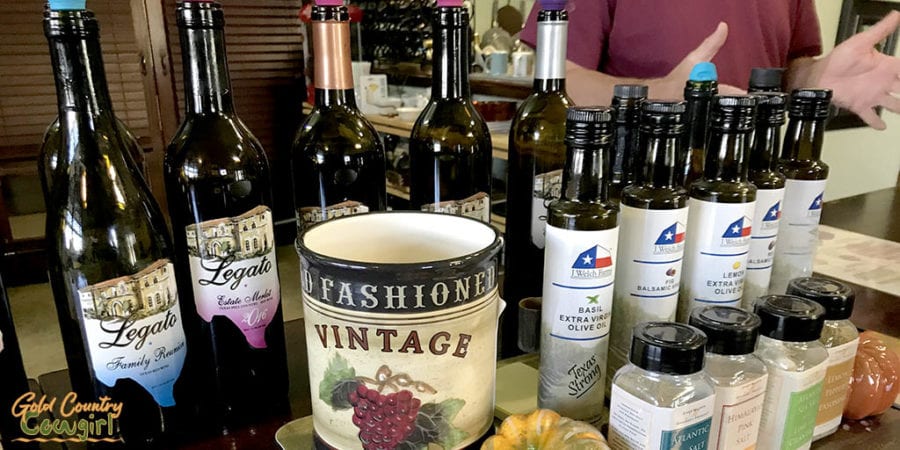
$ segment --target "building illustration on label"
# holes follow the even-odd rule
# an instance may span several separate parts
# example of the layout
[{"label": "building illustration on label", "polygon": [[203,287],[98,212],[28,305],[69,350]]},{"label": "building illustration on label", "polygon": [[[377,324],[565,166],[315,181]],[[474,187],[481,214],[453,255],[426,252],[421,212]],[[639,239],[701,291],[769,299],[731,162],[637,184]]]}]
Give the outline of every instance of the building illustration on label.
[{"label": "building illustration on label", "polygon": [[657,255],[662,254],[672,254],[681,252],[684,246],[685,230],[685,226],[680,222],[675,222],[660,233],[654,244],[653,253]]},{"label": "building illustration on label", "polygon": [[204,321],[211,322],[216,315],[228,317],[244,334],[251,346],[255,348],[266,348],[265,331],[277,311],[280,300],[279,283],[276,264],[274,233],[271,210],[265,206],[258,206],[236,217],[215,219],[187,226],[186,233],[194,296],[198,313]]},{"label": "building illustration on label", "polygon": [[571,267],[571,279],[599,279],[610,275],[612,270],[613,261],[611,253],[608,249],[599,245],[595,245],[579,254]]},{"label": "building illustration on label", "polygon": [[745,216],[734,221],[727,227],[722,235],[722,240],[721,245],[724,247],[738,247],[745,246],[750,239],[752,227],[752,220]]},{"label": "building illustration on label", "polygon": [[274,248],[274,237],[271,211],[266,206],[259,206],[239,216],[206,221],[199,224],[189,225],[186,229],[187,246],[189,255],[199,257],[203,259],[223,259],[230,256],[238,260],[252,258],[266,254]]},{"label": "building illustration on label", "polygon": [[168,260],[158,260],[137,273],[108,280],[79,289],[79,303],[84,322],[85,337],[88,344],[90,361],[98,379],[106,386],[114,386],[119,379],[130,378],[146,389],[160,405],[165,407],[174,405],[173,388],[184,364],[185,350],[185,337],[182,325],[173,266]]},{"label": "building illustration on label", "polygon": [[366,213],[369,212],[369,208],[361,202],[350,200],[328,206],[323,208],[316,206],[299,208],[298,213],[301,229],[303,229],[314,224],[340,217]]},{"label": "building illustration on label", "polygon": [[549,206],[549,202],[560,197],[561,196],[562,182],[562,169],[536,175],[534,179],[534,183],[533,196],[545,200],[545,207]]},{"label": "building illustration on label", "polygon": [[449,200],[434,204],[422,205],[421,210],[427,212],[432,212],[463,216],[485,221],[489,221],[490,217],[489,213],[490,209],[490,196],[482,191],[467,198],[460,200]]}]

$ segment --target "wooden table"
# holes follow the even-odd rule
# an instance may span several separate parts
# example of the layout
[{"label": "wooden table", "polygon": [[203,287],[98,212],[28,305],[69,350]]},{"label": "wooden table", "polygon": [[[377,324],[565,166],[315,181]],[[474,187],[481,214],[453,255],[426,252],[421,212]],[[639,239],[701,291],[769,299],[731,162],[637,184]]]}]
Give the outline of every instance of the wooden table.
[{"label": "wooden table", "polygon": [[[304,324],[302,318],[285,323],[290,382],[291,416],[270,419],[253,427],[236,430],[232,435],[197,438],[184,442],[179,448],[192,450],[209,449],[279,449],[274,440],[275,431],[289,421],[311,415],[311,409]],[[900,242],[900,189],[890,189],[827,203],[821,223]],[[841,450],[854,448],[864,450],[900,449],[900,411],[892,409],[878,418],[859,422],[845,422],[837,433],[813,444],[812,448],[823,450]],[[852,284],[857,295],[856,304],[851,320],[860,328],[871,329],[893,336],[900,336],[900,297]],[[40,387],[48,396],[64,394],[70,390],[67,372],[63,370],[42,375],[38,380]],[[76,449],[84,447],[67,444],[64,448],[59,445],[41,446],[50,449]]]}]

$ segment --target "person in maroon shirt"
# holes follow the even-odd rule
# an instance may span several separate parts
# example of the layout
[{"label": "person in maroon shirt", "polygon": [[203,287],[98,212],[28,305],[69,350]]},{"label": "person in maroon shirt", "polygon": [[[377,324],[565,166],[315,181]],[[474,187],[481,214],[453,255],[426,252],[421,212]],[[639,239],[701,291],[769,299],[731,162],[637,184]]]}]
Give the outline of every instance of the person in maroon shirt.
[{"label": "person in maroon shirt", "polygon": [[[900,25],[900,13],[893,12],[877,24],[843,42],[827,55],[817,58],[822,50],[818,20],[813,0],[757,0],[753,1],[689,0],[569,0],[567,6],[570,18],[567,71],[569,93],[577,104],[604,104],[608,102],[615,84],[640,83],[649,85],[653,98],[679,98],[691,69],[696,63],[709,60],[717,64],[721,93],[744,93],[752,67],[786,67],[786,89],[802,87],[824,87],[834,89],[834,103],[854,112],[875,129],[884,129],[884,123],[874,110],[877,105],[894,112],[900,112],[900,100],[891,94],[900,92],[900,59],[876,51],[874,45],[895,31]],[[533,47],[536,40],[536,16],[540,6],[537,1],[520,36],[523,42]]]}]

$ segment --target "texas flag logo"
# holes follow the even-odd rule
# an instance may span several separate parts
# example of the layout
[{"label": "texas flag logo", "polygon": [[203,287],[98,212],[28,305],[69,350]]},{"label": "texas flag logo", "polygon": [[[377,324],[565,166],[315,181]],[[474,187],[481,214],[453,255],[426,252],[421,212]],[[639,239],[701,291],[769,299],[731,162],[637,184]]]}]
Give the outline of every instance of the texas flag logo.
[{"label": "texas flag logo", "polygon": [[580,253],[572,265],[572,278],[580,279],[601,278],[605,276],[610,272],[613,265],[613,259],[610,250],[598,245],[596,245]]},{"label": "texas flag logo", "polygon": [[823,194],[825,193],[821,193],[815,197],[811,203],[808,209],[810,211],[814,211],[821,210],[823,201]]},{"label": "texas flag logo", "polygon": [[775,203],[772,207],[769,208],[764,218],[763,217],[763,222],[769,222],[778,221],[781,216],[780,201]]},{"label": "texas flag logo", "polygon": [[657,245],[668,245],[680,243],[684,241],[685,232],[685,228],[683,224],[676,222],[662,231],[655,243]]},{"label": "texas flag logo", "polygon": [[749,218],[745,216],[731,223],[727,228],[722,236],[724,238],[729,239],[747,237],[751,235],[752,222]]}]

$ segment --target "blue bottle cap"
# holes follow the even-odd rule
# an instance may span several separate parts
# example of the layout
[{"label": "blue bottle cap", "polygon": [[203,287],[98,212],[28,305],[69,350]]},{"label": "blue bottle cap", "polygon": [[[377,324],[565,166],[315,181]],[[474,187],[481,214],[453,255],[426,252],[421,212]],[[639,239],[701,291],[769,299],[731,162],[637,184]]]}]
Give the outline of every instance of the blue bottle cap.
[{"label": "blue bottle cap", "polygon": [[59,11],[60,10],[82,10],[86,9],[86,0],[49,0],[50,9]]},{"label": "blue bottle cap", "polygon": [[717,81],[717,73],[715,64],[708,62],[700,62],[693,67],[688,80],[697,81]]}]

